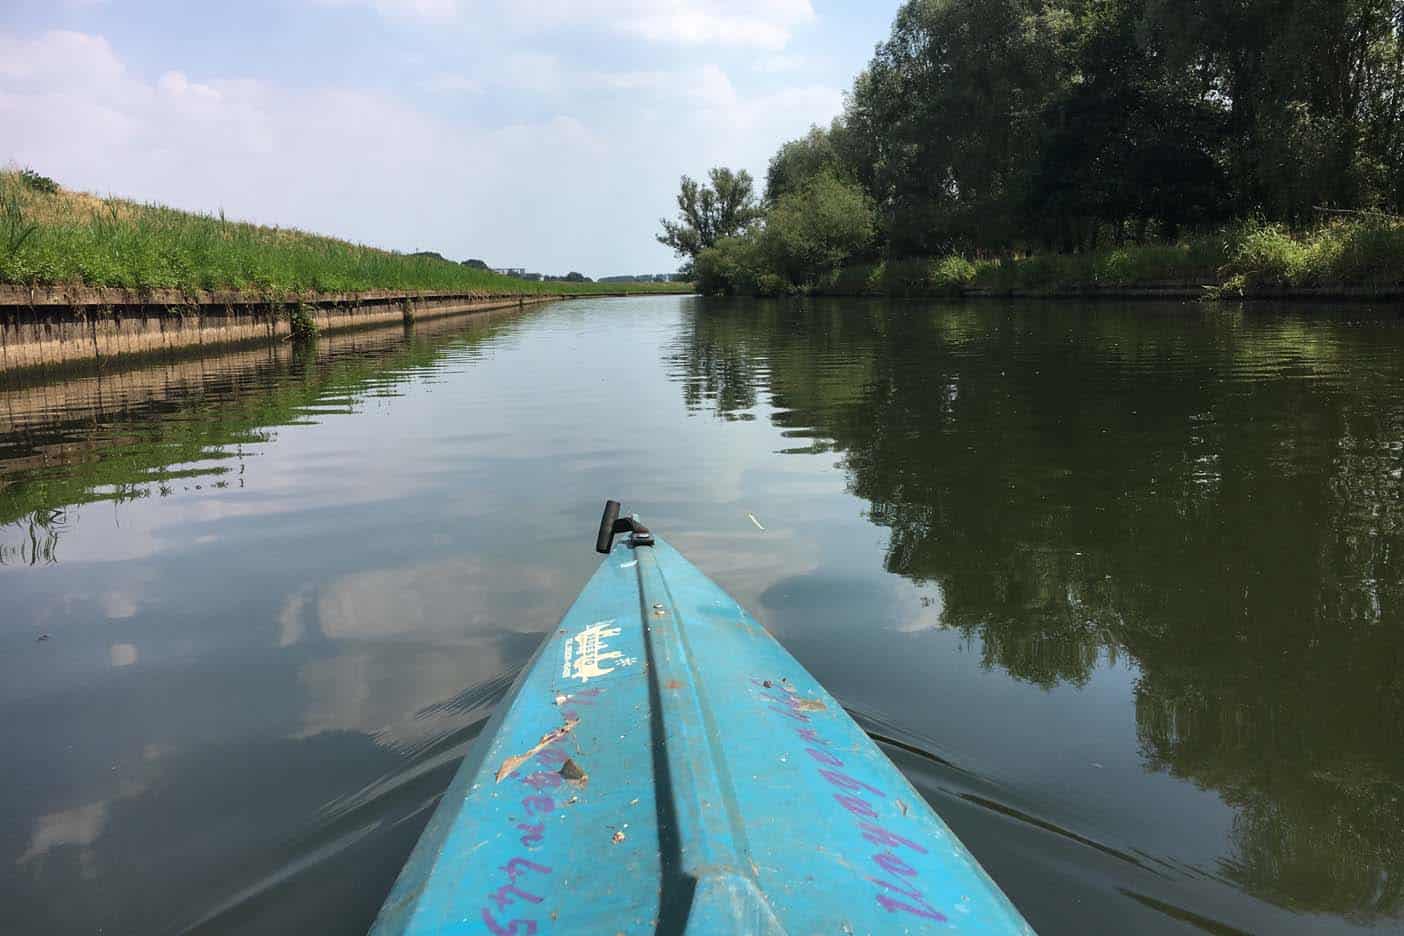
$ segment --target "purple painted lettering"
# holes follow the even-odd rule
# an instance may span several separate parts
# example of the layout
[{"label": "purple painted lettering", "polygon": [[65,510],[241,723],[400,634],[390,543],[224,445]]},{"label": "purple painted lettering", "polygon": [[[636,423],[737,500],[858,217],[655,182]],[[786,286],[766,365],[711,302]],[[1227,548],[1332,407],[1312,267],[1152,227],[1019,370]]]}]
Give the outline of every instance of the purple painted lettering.
[{"label": "purple painted lettering", "polygon": [[841,772],[826,769],[819,771],[820,775],[833,785],[850,792],[865,791],[879,798],[887,798],[884,792],[868,784]]},{"label": "purple painted lettering", "polygon": [[926,854],[927,850],[918,844],[904,837],[892,833],[881,827],[869,822],[860,823],[860,828],[864,839],[873,844],[890,847],[903,846],[921,854]]},{"label": "purple painted lettering", "polygon": [[542,751],[536,755],[536,760],[540,763],[546,766],[552,766],[558,768],[566,762],[569,758],[567,754],[555,747],[551,747]]},{"label": "purple painted lettering", "polygon": [[918,898],[921,906],[912,905],[892,898],[884,894],[877,894],[877,900],[879,905],[889,912],[903,912],[938,922],[945,922],[947,917],[929,906],[925,901]]},{"label": "purple painted lettering", "polygon": [[528,871],[540,874],[547,874],[551,873],[551,868],[518,857],[512,859],[504,866],[499,869],[507,874],[509,881],[514,882],[517,878],[522,876]]},{"label": "purple painted lettering", "polygon": [[532,824],[520,823],[516,826],[519,831],[528,833],[521,838],[521,844],[530,847],[540,844],[544,840],[545,823]]},{"label": "purple painted lettering", "polygon": [[530,920],[516,919],[508,922],[505,927],[496,921],[487,908],[482,908],[482,918],[490,933],[496,936],[534,936],[538,928],[536,922]]},{"label": "purple painted lettering", "polygon": [[862,819],[875,819],[879,817],[877,813],[868,802],[860,798],[843,794],[834,794],[835,799],[843,809]]},{"label": "purple painted lettering", "polygon": [[878,878],[869,878],[872,882],[880,886],[916,900],[924,902],[923,894],[913,886],[904,882],[898,883]]},{"label": "purple painted lettering", "polygon": [[520,890],[516,885],[510,883],[501,887],[495,892],[489,895],[489,899],[495,904],[500,911],[515,902],[514,897],[534,904],[541,903],[543,898]]},{"label": "purple painted lettering", "polygon": [[[805,749],[810,758],[823,767],[817,771],[829,784],[841,791],[833,794],[835,801],[845,810],[857,818],[859,831],[864,841],[889,849],[873,856],[872,861],[885,872],[895,876],[900,883],[878,878],[868,878],[876,885],[906,899],[899,899],[891,894],[879,892],[875,896],[880,906],[890,913],[903,913],[943,923],[948,919],[928,903],[919,889],[903,880],[917,877],[919,871],[892,850],[899,846],[920,854],[928,854],[924,847],[877,824],[879,813],[869,801],[855,794],[866,793],[883,800],[888,799],[885,792],[836,768],[844,766],[843,760],[823,749],[833,746],[813,727],[795,727],[795,734],[812,746]],[[772,712],[807,726],[810,720],[800,707],[801,701],[792,691],[781,697],[770,691],[758,694]],[[774,686],[752,676],[751,685],[769,690]]]},{"label": "purple painted lettering", "polygon": [[918,871],[896,855],[890,852],[883,852],[873,856],[874,862],[890,873],[905,877],[915,877]]},{"label": "purple painted lettering", "polygon": [[554,810],[555,806],[553,798],[548,796],[532,796],[524,799],[523,804],[529,817],[538,813],[548,813]]},{"label": "purple painted lettering", "polygon": [[520,778],[523,783],[539,791],[557,788],[565,781],[557,771],[547,771],[540,771]]}]

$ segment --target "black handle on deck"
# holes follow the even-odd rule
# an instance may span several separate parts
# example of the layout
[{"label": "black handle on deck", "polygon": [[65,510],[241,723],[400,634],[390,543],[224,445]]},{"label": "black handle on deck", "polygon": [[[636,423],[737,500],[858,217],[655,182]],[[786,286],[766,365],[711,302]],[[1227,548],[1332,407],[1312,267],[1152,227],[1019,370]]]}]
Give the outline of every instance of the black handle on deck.
[{"label": "black handle on deck", "polygon": [[618,501],[610,500],[606,503],[597,537],[596,552],[606,555],[611,551],[614,537],[621,533],[630,533],[630,546],[653,546],[654,539],[650,531],[642,524],[632,517],[620,518],[621,505]]},{"label": "black handle on deck", "polygon": [[606,554],[612,550],[612,543],[615,533],[615,527],[621,508],[620,502],[613,500],[608,500],[606,504],[598,533],[596,545],[596,552]]}]

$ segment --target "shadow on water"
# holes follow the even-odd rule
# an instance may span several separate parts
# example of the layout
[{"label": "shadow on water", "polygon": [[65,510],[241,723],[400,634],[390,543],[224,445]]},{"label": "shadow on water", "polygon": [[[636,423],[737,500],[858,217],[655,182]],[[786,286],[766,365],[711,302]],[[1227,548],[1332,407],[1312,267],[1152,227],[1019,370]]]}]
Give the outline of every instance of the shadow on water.
[{"label": "shadow on water", "polygon": [[[1066,305],[992,312],[991,307],[811,303],[713,305],[694,315],[667,357],[689,408],[730,419],[768,403],[776,425],[813,443],[798,452],[835,452],[851,493],[866,501],[869,520],[889,533],[884,566],[893,573],[940,590],[940,627],[961,635],[986,667],[1047,691],[1085,687],[1103,667],[1133,667],[1135,728],[1143,771],[1179,778],[1215,794],[1233,810],[1225,855],[1206,873],[1278,908],[1375,925],[1404,916],[1404,420],[1404,334],[1389,316],[1362,312],[1317,317],[1196,307],[1123,309]],[[1036,921],[1046,884],[1012,856],[1023,846],[992,830],[992,812],[1038,828],[1008,790],[983,790],[919,742],[888,745],[913,778]],[[1189,911],[1192,892],[1143,894],[1122,890],[1140,905],[1211,933],[1240,930]],[[793,605],[803,582],[774,586]],[[1121,859],[1126,850],[1091,844]],[[1250,905],[1234,915],[1253,921]]]}]

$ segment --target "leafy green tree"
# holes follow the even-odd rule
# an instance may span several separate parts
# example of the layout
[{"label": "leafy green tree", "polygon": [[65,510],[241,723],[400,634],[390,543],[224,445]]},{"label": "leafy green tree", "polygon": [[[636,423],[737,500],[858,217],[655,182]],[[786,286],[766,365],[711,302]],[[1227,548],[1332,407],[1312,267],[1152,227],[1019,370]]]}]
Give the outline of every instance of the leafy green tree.
[{"label": "leafy green tree", "polygon": [[912,0],[899,9],[890,39],[879,47],[872,63],[855,85],[847,119],[853,134],[869,139],[867,158],[873,165],[867,183],[883,214],[891,254],[944,254],[952,249],[1006,245],[1014,240],[1018,227],[1015,211],[1020,177],[1037,152],[1040,108],[1067,69],[1063,50],[1072,24],[1070,17],[1043,0]]},{"label": "leafy green tree", "polygon": [[1044,129],[1037,160],[1032,166],[1027,185],[1026,230],[1040,232],[1044,243],[1068,252],[1094,245],[1099,232],[1108,228],[1119,241],[1129,234],[1142,241],[1153,224],[1158,234],[1173,239],[1184,226],[1201,227],[1226,218],[1230,194],[1226,174],[1213,155],[1223,135],[1222,111],[1208,102],[1183,94],[1148,46],[1135,0],[1118,0],[1100,5],[1079,20],[1080,47],[1075,58],[1079,80],[1067,83],[1044,108]]},{"label": "leafy green tree", "polygon": [[734,172],[728,168],[716,167],[709,172],[710,185],[701,184],[687,176],[683,176],[677,200],[679,215],[676,221],[661,220],[663,231],[657,238],[659,242],[670,247],[680,256],[695,260],[701,251],[715,245],[720,239],[741,234],[759,218],[761,213],[756,201],[753,178],[745,171]]},{"label": "leafy green tree", "polygon": [[844,169],[835,139],[843,133],[841,121],[835,120],[835,128],[827,130],[814,125],[804,137],[785,143],[771,160],[767,171],[765,198],[766,204],[773,204],[786,195],[800,190],[809,181],[824,172],[842,174]]},{"label": "leafy green tree", "polygon": [[723,238],[699,252],[694,262],[694,277],[700,292],[713,295],[754,295],[762,292],[761,283],[768,274],[768,265],[757,231],[751,230],[740,235]]},{"label": "leafy green tree", "polygon": [[[813,232],[834,221],[811,187],[820,178],[858,187],[871,203],[876,237],[849,253],[881,255],[889,267],[955,254],[1008,254],[1044,248],[1080,253],[1111,240],[1168,241],[1245,217],[1298,228],[1318,220],[1320,207],[1404,212],[1404,0],[907,0],[897,11],[890,35],[855,81],[840,118],[782,146],[770,162],[765,182],[766,235],[747,240],[747,263],[760,254],[764,272],[792,286],[813,284],[841,250],[820,248]],[[759,217],[748,176],[714,169],[710,186],[683,179],[678,222],[665,222],[661,240],[691,260],[726,237],[744,234]]]},{"label": "leafy green tree", "polygon": [[820,283],[835,275],[844,262],[867,250],[875,239],[874,207],[870,199],[857,185],[840,180],[831,170],[824,170],[809,180],[798,190],[782,195],[766,214],[762,243],[771,270],[796,287]]}]

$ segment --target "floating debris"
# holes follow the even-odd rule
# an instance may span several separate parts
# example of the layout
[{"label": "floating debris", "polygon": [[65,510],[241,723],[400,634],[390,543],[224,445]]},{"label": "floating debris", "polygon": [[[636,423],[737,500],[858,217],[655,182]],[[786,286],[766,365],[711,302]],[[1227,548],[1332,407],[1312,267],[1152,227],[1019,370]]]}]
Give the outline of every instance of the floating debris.
[{"label": "floating debris", "polygon": [[35,642],[43,642],[47,641],[51,639],[49,634],[43,633],[37,637]]},{"label": "floating debris", "polygon": [[747,513],[747,516],[750,520],[760,531],[765,532],[766,528],[756,517],[753,513]]},{"label": "floating debris", "polygon": [[495,777],[495,782],[499,783],[514,772],[523,764],[552,744],[562,739],[572,731],[579,724],[578,720],[568,722],[560,728],[555,729],[545,734],[535,746],[524,754],[512,756],[504,760]]}]

